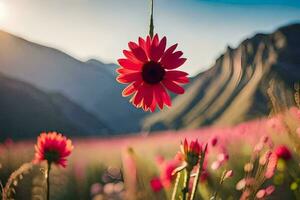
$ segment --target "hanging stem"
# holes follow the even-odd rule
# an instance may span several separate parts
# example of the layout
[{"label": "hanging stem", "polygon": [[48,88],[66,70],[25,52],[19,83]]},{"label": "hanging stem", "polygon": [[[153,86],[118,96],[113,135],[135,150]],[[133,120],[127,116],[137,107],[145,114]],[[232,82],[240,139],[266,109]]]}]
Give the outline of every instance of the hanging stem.
[{"label": "hanging stem", "polygon": [[150,0],[151,2],[151,6],[150,17],[150,21],[149,34],[152,39],[154,34],[154,30],[153,15],[153,10],[154,0]]},{"label": "hanging stem", "polygon": [[187,199],[187,195],[189,191],[189,187],[190,177],[191,170],[187,169],[185,169],[185,175],[184,186],[182,190],[182,200],[186,200]]},{"label": "hanging stem", "polygon": [[50,174],[51,166],[51,162],[48,162],[47,171],[46,181],[47,183],[47,198],[45,199],[50,200]]}]

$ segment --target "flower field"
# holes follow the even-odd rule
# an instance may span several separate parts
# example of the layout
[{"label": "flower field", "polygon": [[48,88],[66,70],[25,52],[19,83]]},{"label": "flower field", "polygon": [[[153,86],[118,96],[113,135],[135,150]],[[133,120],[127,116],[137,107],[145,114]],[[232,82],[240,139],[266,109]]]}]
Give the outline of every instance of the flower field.
[{"label": "flower field", "polygon": [[[51,173],[51,199],[92,199],[96,200],[105,199],[180,199],[184,181],[179,174],[183,174],[184,164],[191,162],[179,155],[190,155],[187,151],[194,153],[201,153],[200,157],[203,161],[194,199],[297,199],[299,195],[299,179],[300,175],[299,164],[300,111],[296,108],[292,108],[287,111],[273,117],[243,123],[234,127],[207,127],[199,130],[171,131],[149,134],[143,133],[139,135],[113,138],[96,138],[82,139],[71,138],[74,148],[68,159],[66,169],[57,164],[53,165]],[[1,169],[0,174],[2,185],[3,199],[45,199],[47,163],[33,164],[35,141],[23,141],[15,142],[7,139],[1,146]],[[192,195],[193,183],[197,176],[197,162],[192,166],[191,173],[186,192],[187,198]],[[181,142],[184,151],[179,154]],[[182,143],[186,137],[186,144]],[[193,143],[197,139],[197,143]]]}]

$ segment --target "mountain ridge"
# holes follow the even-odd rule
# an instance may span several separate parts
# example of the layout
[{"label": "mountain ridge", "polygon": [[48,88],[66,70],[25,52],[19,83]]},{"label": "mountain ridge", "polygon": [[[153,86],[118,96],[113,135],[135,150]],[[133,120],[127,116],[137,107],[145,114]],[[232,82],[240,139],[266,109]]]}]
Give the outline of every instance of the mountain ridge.
[{"label": "mountain ridge", "polygon": [[[271,107],[269,103],[267,91],[272,81],[275,81],[276,91],[285,91],[287,98],[282,100],[290,106],[293,102],[293,95],[291,90],[293,83],[300,80],[300,37],[300,24],[293,24],[281,28],[270,34],[257,34],[252,37],[245,40],[236,48],[227,48],[224,54],[218,57],[212,67],[208,70],[197,75],[187,89],[185,94],[177,97],[174,100],[172,109],[159,112],[145,118],[143,125],[144,130],[183,129],[198,128],[205,125],[232,125],[247,120],[267,115],[271,111]],[[277,96],[278,100],[283,96]]]},{"label": "mountain ridge", "polygon": [[4,31],[0,31],[0,43],[2,48],[0,48],[0,72],[8,76],[18,80],[24,81],[48,93],[62,93],[73,102],[79,105],[85,110],[104,122],[111,129],[113,133],[119,133],[136,132],[140,130],[140,120],[146,115],[141,111],[136,109],[120,95],[124,87],[116,82],[115,77],[116,77],[115,70],[117,66],[113,64],[105,64],[99,61],[89,60],[85,62],[80,61],[61,51],[50,47],[46,47],[15,36]]},{"label": "mountain ridge", "polygon": [[[87,136],[92,134],[97,130],[99,130],[99,134],[105,135],[110,131],[104,124],[94,118],[88,113],[62,95],[60,94],[48,94],[25,82],[13,79],[0,73],[0,92],[2,97],[0,99],[0,110],[1,114],[0,119],[0,139],[11,138],[15,139],[30,138],[37,136],[40,132],[47,131],[58,131],[68,135],[79,136]],[[63,101],[63,103],[59,105],[58,101]],[[85,121],[84,125],[79,123]],[[78,118],[73,118],[75,114]],[[66,110],[66,108],[71,108],[73,109]]]}]

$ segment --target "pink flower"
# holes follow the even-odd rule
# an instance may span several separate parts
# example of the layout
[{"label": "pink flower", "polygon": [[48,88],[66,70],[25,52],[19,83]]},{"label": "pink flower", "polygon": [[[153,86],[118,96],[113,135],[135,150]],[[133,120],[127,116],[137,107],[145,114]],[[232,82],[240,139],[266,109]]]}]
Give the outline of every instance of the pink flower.
[{"label": "pink flower", "polygon": [[300,109],[296,107],[291,107],[289,110],[289,111],[294,118],[299,121],[300,121]]},{"label": "pink flower", "polygon": [[269,196],[270,195],[275,191],[275,186],[271,185],[269,186],[264,190],[266,190],[266,194]]},{"label": "pink flower", "polygon": [[263,189],[259,190],[256,194],[256,197],[259,199],[261,199],[265,197],[266,196],[266,192],[265,189]]},{"label": "pink flower", "polygon": [[211,165],[211,169],[213,170],[216,170],[220,168],[221,166],[221,162],[217,160],[218,161],[214,161]]},{"label": "pink flower", "polygon": [[200,182],[202,183],[206,181],[207,181],[207,180],[209,176],[209,174],[207,170],[204,170],[201,174],[200,178]]},{"label": "pink flower", "polygon": [[178,167],[180,163],[178,161],[174,160],[169,160],[171,161],[167,161],[163,166],[161,172],[160,178],[162,183],[164,187],[169,188],[171,185],[174,178],[174,176],[172,174],[173,171]]},{"label": "pink flower", "polygon": [[224,180],[229,178],[233,177],[233,170],[228,170],[230,171],[227,171],[224,177]]},{"label": "pink flower", "polygon": [[163,188],[163,187],[162,183],[160,179],[161,178],[155,177],[151,179],[150,184],[151,188],[154,192],[158,192],[162,190]]},{"label": "pink flower", "polygon": [[180,51],[175,51],[177,44],[174,45],[167,49],[166,48],[167,40],[164,36],[160,41],[157,33],[152,39],[148,35],[146,39],[140,38],[139,39],[138,43],[132,42],[128,42],[129,50],[124,50],[123,53],[126,58],[120,59],[118,61],[121,67],[117,71],[119,74],[117,81],[123,84],[130,84],[123,90],[122,94],[124,97],[132,95],[131,101],[133,105],[146,111],[150,110],[150,111],[154,112],[157,105],[161,110],[166,105],[171,107],[171,99],[167,91],[168,90],[177,94],[183,94],[185,89],[179,85],[189,83],[186,72],[174,70],[185,63],[186,59],[180,57],[184,54]]},{"label": "pink flower", "polygon": [[214,137],[210,140],[211,146],[213,146],[213,147],[217,145],[218,139],[216,136]]},{"label": "pink flower", "polygon": [[282,146],[278,146],[275,150],[275,154],[276,154],[278,158],[280,158],[284,160],[290,160],[292,156],[291,152],[290,151],[285,145],[280,145]]},{"label": "pink flower", "polygon": [[266,171],[265,176],[267,179],[272,178],[275,172],[278,160],[278,158],[276,154],[274,153],[272,153],[269,158],[269,160]]}]

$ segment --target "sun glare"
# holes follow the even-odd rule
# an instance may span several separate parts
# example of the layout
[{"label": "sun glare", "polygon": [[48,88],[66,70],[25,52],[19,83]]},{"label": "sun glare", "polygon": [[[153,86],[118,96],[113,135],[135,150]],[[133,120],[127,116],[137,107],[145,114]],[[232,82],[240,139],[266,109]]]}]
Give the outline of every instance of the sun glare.
[{"label": "sun glare", "polygon": [[0,21],[7,16],[7,11],[6,7],[4,3],[0,1]]}]

